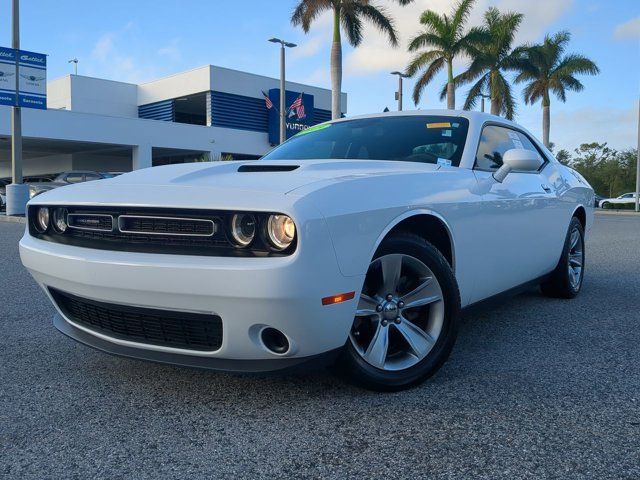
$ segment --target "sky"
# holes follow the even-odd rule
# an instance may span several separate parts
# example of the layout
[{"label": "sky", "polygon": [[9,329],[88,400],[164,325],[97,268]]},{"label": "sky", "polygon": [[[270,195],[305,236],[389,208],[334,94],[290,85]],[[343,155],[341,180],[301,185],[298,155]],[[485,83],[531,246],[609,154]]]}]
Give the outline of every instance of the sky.
[{"label": "sky", "polygon": [[[332,23],[329,14],[318,18],[307,35],[289,23],[295,0],[193,0],[135,1],[21,0],[21,45],[24,49],[48,54],[48,78],[53,79],[73,72],[69,59],[78,58],[78,74],[137,83],[208,64],[212,64],[274,77],[279,76],[279,50],[266,39],[276,36],[299,45],[287,53],[287,79],[330,89],[329,56]],[[479,25],[488,5],[525,14],[513,45],[541,41],[545,34],[567,29],[573,37],[567,51],[581,53],[596,62],[601,71],[600,76],[580,78],[586,88],[581,92],[569,92],[566,103],[551,98],[551,140],[557,147],[572,150],[584,142],[606,142],[615,149],[636,148],[638,140],[638,102],[640,90],[640,3],[636,0],[476,0],[468,26]],[[388,72],[405,69],[410,57],[406,50],[407,42],[420,31],[419,16],[426,9],[447,13],[455,2],[448,0],[416,0],[409,7],[401,7],[390,0],[372,0],[375,4],[383,6],[394,19],[401,45],[395,49],[371,26],[366,27],[364,41],[357,49],[344,45],[343,89],[348,95],[348,115],[381,112],[385,107],[396,109],[397,79]],[[446,79],[443,71],[425,91],[419,105],[415,106],[411,99],[414,80],[405,80],[404,109],[446,108],[438,95]],[[520,90],[516,86],[518,102],[516,121],[541,137],[541,104],[525,105]],[[11,0],[0,0],[0,46],[11,46]],[[468,61],[461,57],[454,66],[454,74],[463,72]],[[468,87],[457,90],[457,105],[461,106]]]}]

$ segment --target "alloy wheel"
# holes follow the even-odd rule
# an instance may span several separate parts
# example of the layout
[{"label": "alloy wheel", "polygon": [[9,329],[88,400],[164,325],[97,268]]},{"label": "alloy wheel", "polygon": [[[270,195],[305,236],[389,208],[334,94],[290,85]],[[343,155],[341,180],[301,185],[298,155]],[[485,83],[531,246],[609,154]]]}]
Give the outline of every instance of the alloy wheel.
[{"label": "alloy wheel", "polygon": [[350,335],[351,344],[361,357],[372,366],[387,371],[396,371],[408,368],[423,360],[433,348],[439,337],[443,327],[445,310],[442,290],[437,278],[424,263],[412,256],[401,254],[389,254],[376,259],[370,264],[357,308],[355,319]]},{"label": "alloy wheel", "polygon": [[575,291],[579,290],[582,281],[582,277],[584,258],[584,250],[583,239],[577,227],[574,227],[571,232],[570,239],[568,266],[568,271],[570,286]]}]

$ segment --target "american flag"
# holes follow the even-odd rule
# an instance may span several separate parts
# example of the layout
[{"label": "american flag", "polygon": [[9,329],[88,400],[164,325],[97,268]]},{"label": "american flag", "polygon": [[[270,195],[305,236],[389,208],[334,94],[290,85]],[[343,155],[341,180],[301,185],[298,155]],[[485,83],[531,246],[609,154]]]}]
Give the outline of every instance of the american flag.
[{"label": "american flag", "polygon": [[306,115],[302,99],[302,93],[301,93],[292,104],[290,108],[290,110],[295,110],[298,119],[302,119],[306,117]]},{"label": "american flag", "polygon": [[274,106],[272,102],[268,96],[263,90],[262,93],[265,99],[266,108],[269,109],[273,108]]}]

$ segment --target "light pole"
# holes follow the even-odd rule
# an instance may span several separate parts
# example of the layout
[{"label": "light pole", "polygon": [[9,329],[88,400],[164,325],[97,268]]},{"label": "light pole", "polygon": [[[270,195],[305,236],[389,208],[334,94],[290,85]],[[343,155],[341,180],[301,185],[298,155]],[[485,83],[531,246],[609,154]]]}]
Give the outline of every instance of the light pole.
[{"label": "light pole", "polygon": [[285,83],[285,47],[292,48],[296,47],[298,45],[276,38],[270,38],[269,42],[281,44],[280,67],[280,95],[279,116],[280,122],[279,126],[280,134],[280,143],[283,143],[286,139],[286,113],[285,98],[286,94]]},{"label": "light pole", "polygon": [[[27,201],[29,200],[29,187],[23,183],[21,110],[17,103],[12,108],[11,126],[12,134],[11,148],[12,154],[12,184],[6,186],[7,202],[6,215],[24,215]],[[19,31],[19,0],[13,0],[12,5],[12,47],[16,53],[15,63],[16,75],[16,97],[18,97],[19,59],[20,38]]]},{"label": "light pole", "polygon": [[489,96],[491,95],[480,94],[481,98],[481,112],[484,112],[485,110],[485,98],[488,99],[492,98]]},{"label": "light pole", "polygon": [[393,75],[397,75],[399,80],[399,83],[398,90],[396,93],[396,99],[398,102],[398,111],[402,111],[403,109],[403,78],[409,78],[410,76],[401,72],[397,71],[394,71],[390,73]]},{"label": "light pole", "polygon": [[638,144],[636,172],[636,182],[635,211],[638,212],[640,211],[640,104],[639,102],[638,131]]},{"label": "light pole", "polygon": [[74,71],[76,76],[77,76],[78,70],[78,59],[76,58],[69,60],[68,63],[74,63]]}]

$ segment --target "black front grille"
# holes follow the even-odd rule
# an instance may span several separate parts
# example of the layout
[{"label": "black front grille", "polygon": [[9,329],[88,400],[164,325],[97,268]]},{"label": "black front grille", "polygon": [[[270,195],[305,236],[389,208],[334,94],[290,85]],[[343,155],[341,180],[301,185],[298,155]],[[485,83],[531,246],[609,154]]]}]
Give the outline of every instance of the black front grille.
[{"label": "black front grille", "polygon": [[252,212],[257,221],[257,233],[253,242],[246,248],[240,248],[233,240],[230,230],[231,219],[235,213],[247,213],[215,210],[184,209],[88,206],[49,207],[51,212],[62,208],[67,212],[68,228],[63,232],[50,226],[45,232],[40,232],[35,225],[36,212],[39,206],[29,206],[28,218],[29,232],[34,237],[58,243],[87,248],[116,251],[188,255],[251,257],[284,256],[292,254],[296,247],[296,240],[287,250],[279,251],[272,248],[264,234],[270,213]]},{"label": "black front grille", "polygon": [[198,351],[214,351],[220,348],[222,341],[222,319],[216,315],[201,314],[135,307],[101,302],[83,298],[51,288],[48,289],[60,309],[70,320],[91,330],[115,338],[135,342]]},{"label": "black front grille", "polygon": [[165,217],[143,216],[135,216],[123,215],[119,217],[119,229],[121,232],[155,234],[194,236],[213,236],[216,230],[215,223],[211,220]]}]

